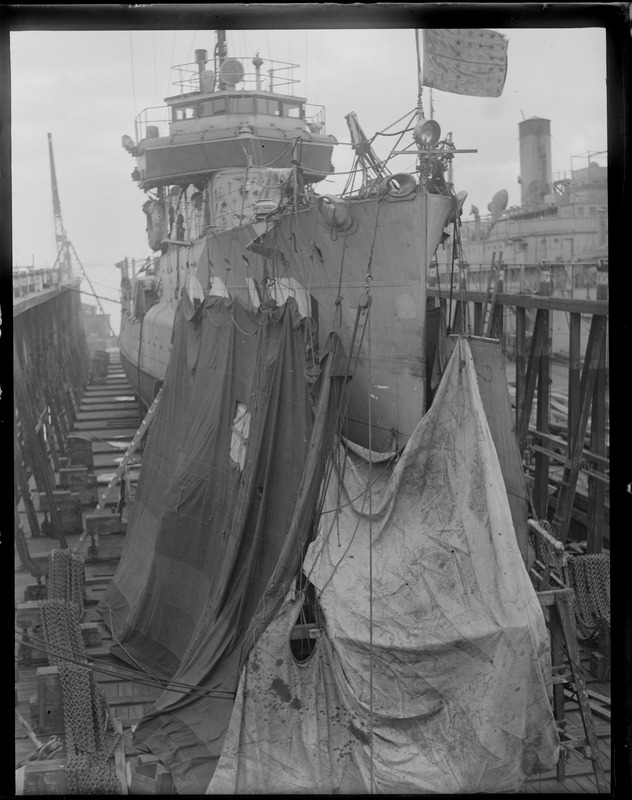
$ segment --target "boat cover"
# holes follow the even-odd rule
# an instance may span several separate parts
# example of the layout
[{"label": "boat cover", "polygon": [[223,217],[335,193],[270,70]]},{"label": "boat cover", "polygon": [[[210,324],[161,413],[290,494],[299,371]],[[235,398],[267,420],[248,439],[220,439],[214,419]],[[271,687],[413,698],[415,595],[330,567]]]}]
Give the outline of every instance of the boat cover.
[{"label": "boat cover", "polygon": [[482,404],[468,340],[461,338],[456,344],[431,409],[421,421],[395,466],[364,460],[359,453],[341,449],[328,481],[318,534],[304,557],[303,572],[315,587],[325,621],[311,657],[302,664],[293,658],[288,638],[304,599],[291,591],[246,658],[222,755],[207,792],[211,794],[258,793],[458,793],[519,791],[527,775],[552,768],[559,754],[559,741],[550,703],[551,675],[549,642],[542,610],[521,558],[500,466]]},{"label": "boat cover", "polygon": [[[241,644],[285,541],[302,477],[313,422],[304,325],[293,299],[274,311],[253,312],[236,300],[212,296],[192,314],[192,303],[181,303],[163,393],[150,430],[124,550],[116,573],[98,609],[113,633],[121,654],[151,674],[172,680],[151,711],[141,722],[135,734],[135,745],[153,751],[171,770],[178,793],[204,793],[220,753],[238,681]],[[241,442],[246,444],[245,463],[238,454]],[[249,428],[243,425],[245,408],[250,415]]]}]

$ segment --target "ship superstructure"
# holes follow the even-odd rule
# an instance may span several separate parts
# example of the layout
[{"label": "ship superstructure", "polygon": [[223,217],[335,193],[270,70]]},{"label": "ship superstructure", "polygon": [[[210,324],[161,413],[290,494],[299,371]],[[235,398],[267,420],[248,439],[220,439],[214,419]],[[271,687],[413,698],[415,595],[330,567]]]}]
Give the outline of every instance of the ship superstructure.
[{"label": "ship superstructure", "polygon": [[608,201],[606,152],[588,152],[580,163],[579,157],[572,158],[572,170],[562,174],[553,174],[551,156],[551,122],[546,118],[533,117],[519,122],[521,203],[519,207],[507,207],[509,193],[502,189],[495,194],[488,205],[488,215],[482,215],[476,206],[471,206],[468,216],[463,215],[461,238],[466,260],[473,269],[490,264],[494,252],[508,266],[540,267],[542,263],[564,265],[594,263],[608,258]]},{"label": "ship superstructure", "polygon": [[[224,36],[219,32],[213,70],[207,69],[207,51],[197,50],[195,64],[179,67],[181,92],[166,99],[167,108],[146,110],[137,117],[136,141],[124,136],[122,145],[137,159],[133,177],[148,196],[143,208],[147,221],[148,244],[156,254],[142,265],[122,262],[123,315],[120,338],[122,363],[139,394],[150,404],[165,373],[169,356],[175,310],[185,289],[193,309],[210,296],[232,297],[255,309],[295,297],[303,314],[315,322],[320,347],[335,329],[357,362],[349,406],[349,435],[361,444],[386,450],[403,446],[426,409],[424,336],[426,268],[449,221],[460,210],[466,195],[457,195],[443,176],[456,150],[451,141],[442,140],[439,124],[414,112],[405,131],[412,140],[407,153],[417,157],[417,172],[393,176],[387,164],[376,158],[353,113],[347,119],[354,144],[360,188],[351,186],[339,197],[316,195],[315,185],[332,172],[331,157],[336,140],[326,134],[324,109],[308,105],[305,98],[288,94],[290,65],[252,58],[253,72],[245,73],[245,59],[227,58]],[[367,304],[372,302],[373,338],[369,370],[368,342],[357,325],[361,314],[364,324]]]}]

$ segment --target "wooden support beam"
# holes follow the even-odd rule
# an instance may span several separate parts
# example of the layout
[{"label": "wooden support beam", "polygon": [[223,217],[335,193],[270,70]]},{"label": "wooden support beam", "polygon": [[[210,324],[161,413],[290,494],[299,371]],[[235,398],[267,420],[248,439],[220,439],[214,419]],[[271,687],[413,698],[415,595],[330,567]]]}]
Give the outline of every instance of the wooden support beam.
[{"label": "wooden support beam", "polygon": [[545,342],[548,338],[548,312],[538,309],[536,316],[525,380],[524,397],[518,429],[518,437],[521,454],[524,452],[535,389],[539,366],[539,362]]},{"label": "wooden support beam", "polygon": [[[551,385],[550,353],[549,311],[542,310],[544,334],[542,339],[540,355],[538,362],[538,382],[536,420],[537,429],[547,434],[549,430],[550,392]],[[536,512],[540,519],[546,519],[548,507],[548,488],[550,459],[545,453],[536,451],[535,458],[534,491],[534,503]]]},{"label": "wooden support beam", "polygon": [[[587,553],[600,553],[603,548],[603,540],[605,521],[605,494],[607,479],[602,473],[603,465],[598,465],[595,470],[588,471],[588,520]],[[597,370],[597,375],[593,392],[592,411],[590,442],[591,451],[600,456],[605,456],[606,450],[606,417],[607,413],[606,400],[606,338],[604,334]]]},{"label": "wooden support beam", "polygon": [[474,302],[474,317],[473,330],[477,331],[481,330],[483,305],[481,302]]},{"label": "wooden support beam", "polygon": [[580,382],[580,413],[572,432],[572,440],[574,444],[565,467],[556,509],[552,523],[556,537],[562,541],[566,541],[571,517],[584,440],[604,344],[605,340],[606,317],[594,316],[592,320]]},{"label": "wooden support beam", "polygon": [[49,480],[45,456],[39,446],[39,441],[34,432],[34,423],[32,409],[26,389],[21,364],[14,347],[14,361],[13,365],[14,379],[15,403],[26,439],[31,441],[31,456],[40,467],[40,473],[43,484],[41,488],[46,495],[49,504],[52,528],[54,534],[59,541],[61,549],[65,549],[67,546],[60,518],[53,499],[54,482]]},{"label": "wooden support beam", "polygon": [[580,378],[581,356],[581,317],[580,313],[572,312],[569,318],[569,360],[568,379],[567,438],[568,444],[572,449],[572,433],[579,417],[580,405]]},{"label": "wooden support beam", "polygon": [[[569,313],[576,313],[607,317],[609,313],[609,305],[607,301],[526,294],[508,293],[498,293],[496,300],[498,304],[506,306],[521,307],[531,309],[557,310]],[[468,302],[484,303],[486,299],[486,293],[482,291],[468,291],[460,298]],[[428,288],[427,292],[429,296],[437,297],[442,295],[436,288]]]},{"label": "wooden support beam", "polygon": [[516,370],[515,374],[516,384],[515,406],[516,424],[516,430],[519,430],[522,411],[524,404],[526,369],[526,308],[516,308]]},{"label": "wooden support beam", "polygon": [[36,511],[32,501],[28,478],[24,467],[22,463],[22,457],[14,427],[14,472],[16,484],[16,493],[22,498],[29,525],[30,532],[32,537],[40,537],[41,531]]},{"label": "wooden support beam", "polygon": [[14,535],[15,545],[18,552],[21,568],[25,572],[32,572],[32,566],[28,546],[24,532],[20,523],[17,509],[16,507],[14,514]]}]

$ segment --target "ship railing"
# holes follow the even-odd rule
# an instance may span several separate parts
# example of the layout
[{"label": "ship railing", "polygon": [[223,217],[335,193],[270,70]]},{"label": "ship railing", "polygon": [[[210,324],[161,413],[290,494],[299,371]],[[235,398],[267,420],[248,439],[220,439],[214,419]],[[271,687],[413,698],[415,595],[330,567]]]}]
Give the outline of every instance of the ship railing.
[{"label": "ship railing", "polygon": [[[608,300],[608,258],[596,258],[590,260],[567,262],[553,262],[544,260],[538,263],[495,263],[496,275],[500,282],[497,290],[513,294],[526,294],[585,300]],[[461,288],[475,292],[486,292],[489,286],[490,264],[468,263],[465,271],[455,267],[454,273],[450,266],[444,263],[432,272],[428,285],[449,292],[451,285],[453,294],[457,293]]]},{"label": "ship railing", "polygon": [[169,107],[163,105],[158,107],[149,107],[142,110],[137,116],[135,122],[135,131],[136,143],[147,138],[147,131],[150,126],[158,131],[152,131],[153,138],[169,136],[171,119]]},{"label": "ship railing", "polygon": [[[144,108],[137,116],[135,122],[135,136],[137,142],[149,138],[165,137],[170,135],[171,131],[170,127],[172,120],[170,107],[166,106]],[[304,118],[306,129],[315,134],[324,134],[326,129],[325,112],[324,106],[315,104],[304,104]]]},{"label": "ship railing", "polygon": [[326,129],[325,107],[321,105],[305,104],[305,121],[307,126],[311,133],[324,134]]},{"label": "ship railing", "polygon": [[[239,78],[235,85],[244,91],[259,91],[278,92],[299,82],[294,76],[294,70],[300,66],[299,64],[259,58],[253,59],[241,56],[231,57],[224,62],[229,67],[231,62],[238,61],[241,65],[242,71],[233,74],[231,79],[229,70],[224,77],[230,81]],[[220,87],[221,69],[219,75],[214,75],[210,69],[200,76],[198,63],[194,62],[173,66],[173,70],[178,78],[172,82],[183,93],[202,91],[218,91]],[[258,63],[258,68],[246,71],[246,64],[253,64],[254,60]],[[212,65],[212,60],[206,63]]]}]

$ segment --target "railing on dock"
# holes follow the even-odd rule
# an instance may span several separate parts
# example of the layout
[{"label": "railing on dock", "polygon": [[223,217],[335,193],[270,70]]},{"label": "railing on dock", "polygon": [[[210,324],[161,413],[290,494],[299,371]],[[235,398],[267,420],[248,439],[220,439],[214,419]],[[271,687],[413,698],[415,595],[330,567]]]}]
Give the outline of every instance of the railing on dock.
[{"label": "railing on dock", "polygon": [[13,295],[14,299],[16,299],[41,292],[45,290],[61,286],[78,277],[78,274],[74,274],[72,270],[56,268],[47,268],[37,269],[30,267],[19,268],[19,267],[14,269],[12,273]]},{"label": "railing on dock", "polygon": [[[608,369],[607,350],[608,326],[608,300],[511,293],[488,280],[488,291],[428,287],[428,296],[444,308],[449,332],[491,336],[501,340],[507,357],[515,362],[515,411],[516,431],[532,495],[533,509],[538,519],[550,519],[554,536],[565,543],[574,523],[585,529],[587,553],[600,553],[609,535],[608,489],[609,485]],[[558,381],[566,375],[566,397],[553,396],[553,370]],[[562,318],[567,326],[552,325],[556,316]],[[555,333],[556,348],[552,347]]]}]

